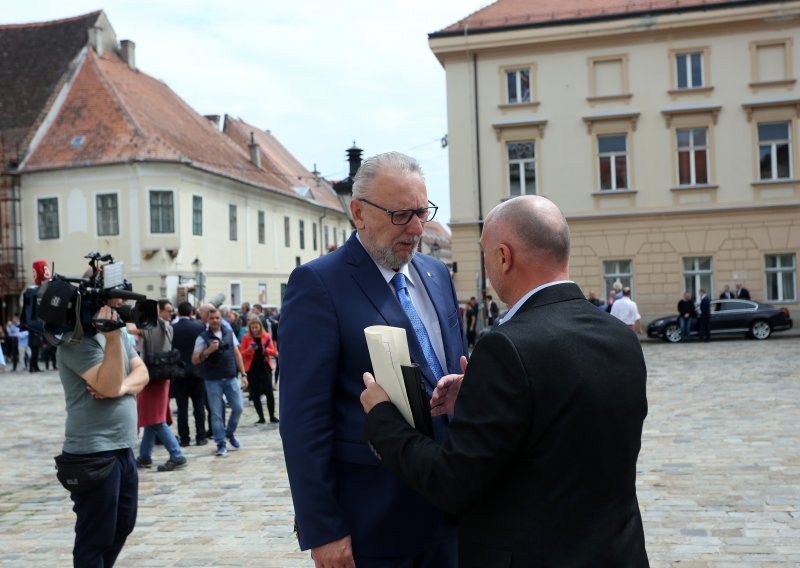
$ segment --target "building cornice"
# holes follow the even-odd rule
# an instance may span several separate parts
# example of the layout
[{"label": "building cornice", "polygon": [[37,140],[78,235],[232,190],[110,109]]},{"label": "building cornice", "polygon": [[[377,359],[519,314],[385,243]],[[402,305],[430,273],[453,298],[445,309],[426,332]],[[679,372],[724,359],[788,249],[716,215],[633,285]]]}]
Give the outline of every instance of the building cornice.
[{"label": "building cornice", "polygon": [[800,18],[800,1],[767,1],[740,2],[703,6],[632,15],[619,15],[579,20],[561,20],[543,23],[475,30],[464,29],[457,32],[435,33],[429,35],[429,47],[442,64],[451,55],[506,48],[524,49],[551,43],[585,41],[597,42],[602,39],[612,38],[619,42],[628,36],[640,36],[644,33],[673,32],[695,28],[711,29],[716,27],[753,22],[779,22]]}]

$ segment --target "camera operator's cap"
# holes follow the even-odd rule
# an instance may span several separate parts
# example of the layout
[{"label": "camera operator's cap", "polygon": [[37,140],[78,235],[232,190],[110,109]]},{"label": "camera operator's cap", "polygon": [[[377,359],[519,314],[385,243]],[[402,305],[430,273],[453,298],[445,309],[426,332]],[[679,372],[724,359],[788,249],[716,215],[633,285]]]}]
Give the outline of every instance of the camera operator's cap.
[{"label": "camera operator's cap", "polygon": [[49,281],[43,283],[38,293],[38,304],[36,314],[39,319],[48,324],[59,326],[75,323],[76,318],[74,300],[78,293],[78,289],[74,286],[62,280],[57,279]]}]

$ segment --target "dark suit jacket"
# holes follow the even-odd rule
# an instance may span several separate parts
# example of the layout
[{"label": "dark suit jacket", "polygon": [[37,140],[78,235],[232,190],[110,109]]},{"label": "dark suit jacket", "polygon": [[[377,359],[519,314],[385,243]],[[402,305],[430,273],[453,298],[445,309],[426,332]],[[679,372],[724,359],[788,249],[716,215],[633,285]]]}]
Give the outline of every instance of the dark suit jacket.
[{"label": "dark suit jacket", "polygon": [[173,332],[172,347],[180,352],[181,358],[185,365],[185,370],[186,378],[202,378],[202,368],[192,364],[191,359],[197,337],[205,330],[204,324],[200,321],[193,319],[182,318],[172,326]]},{"label": "dark suit jacket", "polygon": [[[363,329],[372,325],[388,325],[406,328],[412,360],[420,365],[430,391],[436,381],[424,358],[412,326],[393,291],[354,234],[343,247],[293,270],[282,305],[280,357],[280,429],[293,500],[300,545],[304,551],[351,534],[355,556],[410,556],[429,547],[439,531],[448,531],[443,515],[384,468],[362,439],[365,415],[358,399],[364,388],[362,374],[372,369]],[[458,358],[466,352],[458,306],[448,269],[439,261],[418,253],[412,261],[436,309],[446,354],[446,372],[460,372]]]},{"label": "dark suit jacket", "polygon": [[707,295],[700,300],[700,319],[709,319],[711,315],[710,302],[710,297]]},{"label": "dark suit jacket", "polygon": [[736,298],[750,300],[751,298],[749,291],[745,288],[743,287],[736,290]]},{"label": "dark suit jacket", "polygon": [[493,329],[477,343],[468,366],[445,444],[437,446],[405,424],[396,408],[388,402],[377,405],[368,415],[364,434],[383,459],[383,463],[442,509],[458,516],[461,567],[505,567],[648,566],[643,530],[635,489],[636,468],[643,423],[647,412],[645,363],[638,339],[626,325],[587,302],[575,283],[550,286],[533,295],[510,320]]}]

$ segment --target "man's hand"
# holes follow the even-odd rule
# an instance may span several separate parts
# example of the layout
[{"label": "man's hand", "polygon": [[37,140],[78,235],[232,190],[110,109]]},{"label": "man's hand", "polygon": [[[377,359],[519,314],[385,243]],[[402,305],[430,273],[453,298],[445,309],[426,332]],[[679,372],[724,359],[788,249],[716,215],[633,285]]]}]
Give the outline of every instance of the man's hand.
[{"label": "man's hand", "polygon": [[220,342],[218,339],[214,339],[209,345],[206,349],[209,355],[212,354],[218,350],[220,346]]},{"label": "man's hand", "polygon": [[438,382],[432,394],[430,402],[431,415],[436,416],[444,414],[452,415],[454,412],[454,407],[461,385],[467,365],[467,358],[461,355],[460,362],[462,374],[453,374],[442,377]]},{"label": "man's hand", "polygon": [[352,553],[352,545],[351,538],[349,535],[340,539],[312,549],[311,556],[315,563],[315,568],[355,568],[355,564]]},{"label": "man's hand", "polygon": [[[95,315],[94,320],[108,320],[115,321],[119,319],[119,317],[116,311],[108,305],[103,305]],[[104,335],[108,342],[112,337],[119,336],[121,327],[107,332],[100,331],[99,328],[97,331]]]},{"label": "man's hand", "polygon": [[242,374],[241,381],[241,388],[242,390],[246,390],[248,387],[248,380],[247,376],[243,375]]},{"label": "man's hand", "polygon": [[381,386],[377,384],[372,374],[365,372],[363,376],[363,380],[366,388],[360,395],[360,400],[365,413],[369,413],[374,406],[381,402],[390,400],[388,396]]}]

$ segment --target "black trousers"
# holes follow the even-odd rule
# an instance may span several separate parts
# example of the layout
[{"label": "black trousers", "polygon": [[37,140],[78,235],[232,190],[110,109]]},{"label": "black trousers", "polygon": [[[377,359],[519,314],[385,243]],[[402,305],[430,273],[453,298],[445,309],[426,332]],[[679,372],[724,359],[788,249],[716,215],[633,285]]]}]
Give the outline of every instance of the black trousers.
[{"label": "black trousers", "polygon": [[188,404],[191,399],[195,426],[196,441],[208,437],[205,425],[205,388],[203,379],[188,377],[183,380],[171,381],[171,390],[177,405],[177,415],[178,433],[180,442],[184,444],[191,442],[188,417]]},{"label": "black trousers", "polygon": [[706,341],[710,341],[710,318],[699,317],[697,321],[698,327],[697,325],[698,331],[699,339]]},{"label": "black trousers", "polygon": [[99,487],[84,493],[70,493],[74,504],[73,509],[77,517],[75,528],[75,542],[73,552],[73,560],[75,568],[107,568],[113,566],[128,536],[133,530],[136,522],[138,503],[138,473],[132,449],[125,449],[109,452],[101,452],[91,455],[117,455],[117,461],[109,477]]}]

